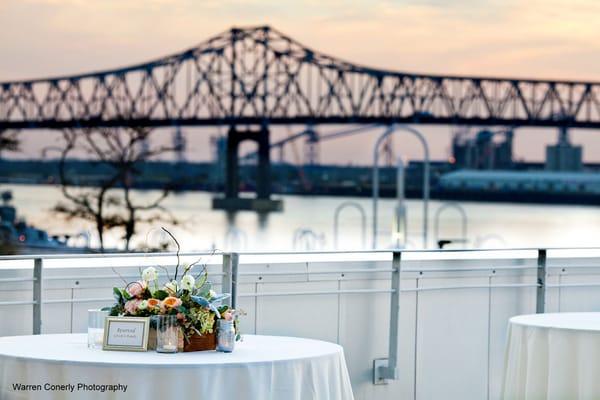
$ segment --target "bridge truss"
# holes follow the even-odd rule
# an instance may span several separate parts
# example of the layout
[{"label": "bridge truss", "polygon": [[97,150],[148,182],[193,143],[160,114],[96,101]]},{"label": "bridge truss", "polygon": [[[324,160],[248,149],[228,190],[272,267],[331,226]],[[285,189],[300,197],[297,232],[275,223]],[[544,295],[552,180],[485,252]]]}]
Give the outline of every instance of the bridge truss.
[{"label": "bridge truss", "polygon": [[373,123],[404,122],[408,123],[528,126],[554,126],[588,128],[600,128],[600,83],[588,82],[425,75],[375,69],[350,63],[312,50],[268,26],[241,29],[235,28],[214,37],[191,49],[146,63],[118,69],[64,77],[0,83],[0,129],[67,128],[109,126],[239,125]]}]

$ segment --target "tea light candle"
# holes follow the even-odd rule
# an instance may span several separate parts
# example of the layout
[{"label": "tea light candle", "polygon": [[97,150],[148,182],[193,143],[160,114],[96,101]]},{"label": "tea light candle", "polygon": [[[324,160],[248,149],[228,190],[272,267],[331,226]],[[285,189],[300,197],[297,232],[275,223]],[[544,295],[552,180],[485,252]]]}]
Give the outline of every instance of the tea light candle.
[{"label": "tea light candle", "polygon": [[177,320],[175,315],[165,315],[159,317],[157,321],[157,344],[156,351],[166,353],[177,353],[177,345],[179,328],[177,325]]}]

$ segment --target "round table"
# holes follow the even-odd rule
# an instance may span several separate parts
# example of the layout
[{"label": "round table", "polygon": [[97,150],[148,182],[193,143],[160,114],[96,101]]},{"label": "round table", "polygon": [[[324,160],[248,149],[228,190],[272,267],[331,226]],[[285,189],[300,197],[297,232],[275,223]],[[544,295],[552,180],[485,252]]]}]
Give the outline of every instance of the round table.
[{"label": "round table", "polygon": [[519,316],[510,319],[505,361],[505,373],[503,383],[502,398],[527,400],[536,399],[600,399],[600,313],[551,313]]},{"label": "round table", "polygon": [[105,351],[87,348],[87,334],[61,334],[32,336],[0,337],[0,400],[25,399],[182,399],[241,400],[248,399],[273,400],[288,399],[297,400],[312,399],[347,400],[353,398],[342,347],[328,342],[288,337],[244,335],[242,342],[237,342],[234,353],[206,352],[163,354],[153,352],[127,352]]}]

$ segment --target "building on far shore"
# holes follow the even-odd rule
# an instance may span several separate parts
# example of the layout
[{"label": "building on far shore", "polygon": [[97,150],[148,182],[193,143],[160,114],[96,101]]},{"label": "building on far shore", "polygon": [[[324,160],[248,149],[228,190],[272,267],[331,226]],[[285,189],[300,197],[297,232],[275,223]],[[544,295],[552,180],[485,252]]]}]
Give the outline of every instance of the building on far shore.
[{"label": "building on far shore", "polygon": [[453,160],[456,168],[474,169],[481,170],[512,169],[514,165],[513,160],[513,131],[509,129],[497,131],[483,130],[479,131],[474,137],[467,131],[460,132],[454,135],[452,145]]},{"label": "building on far shore", "polygon": [[546,146],[546,160],[545,169],[551,171],[580,171],[583,169],[582,152],[582,146],[573,146],[570,142],[567,129],[564,128],[560,130],[558,143],[556,145]]}]

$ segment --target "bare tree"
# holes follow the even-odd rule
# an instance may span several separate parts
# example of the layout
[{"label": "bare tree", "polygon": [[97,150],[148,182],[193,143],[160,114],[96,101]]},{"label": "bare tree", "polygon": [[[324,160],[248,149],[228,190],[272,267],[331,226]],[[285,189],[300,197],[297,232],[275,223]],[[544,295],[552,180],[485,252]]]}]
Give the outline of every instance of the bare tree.
[{"label": "bare tree", "polygon": [[[62,192],[66,201],[59,202],[53,209],[68,219],[83,219],[93,222],[99,238],[101,252],[105,247],[105,232],[117,228],[122,229],[126,249],[130,248],[132,238],[135,234],[137,224],[141,223],[168,222],[174,224],[178,222],[162,203],[172,189],[171,185],[165,185],[156,197],[144,203],[137,202],[132,198],[133,180],[141,174],[140,165],[156,157],[176,151],[177,147],[165,146],[150,147],[148,140],[152,131],[145,128],[128,128],[124,129],[103,128],[99,129],[62,130],[63,145],[60,149],[59,170]],[[96,165],[100,171],[93,181],[83,182],[79,180],[78,175],[68,170],[69,165],[68,160],[73,158],[76,154],[81,154]]]},{"label": "bare tree", "polygon": [[20,142],[18,138],[18,131],[12,130],[0,130],[0,152],[3,151],[15,152],[20,151]]},{"label": "bare tree", "polygon": [[[4,152],[18,152],[21,150],[20,145],[20,141],[18,137],[18,131],[14,130],[0,130],[0,155]],[[0,233],[0,254],[4,255],[17,253],[17,249],[14,244],[10,241],[10,237]],[[8,201],[11,197],[7,197],[6,200]],[[2,197],[4,198],[4,193]]]}]

